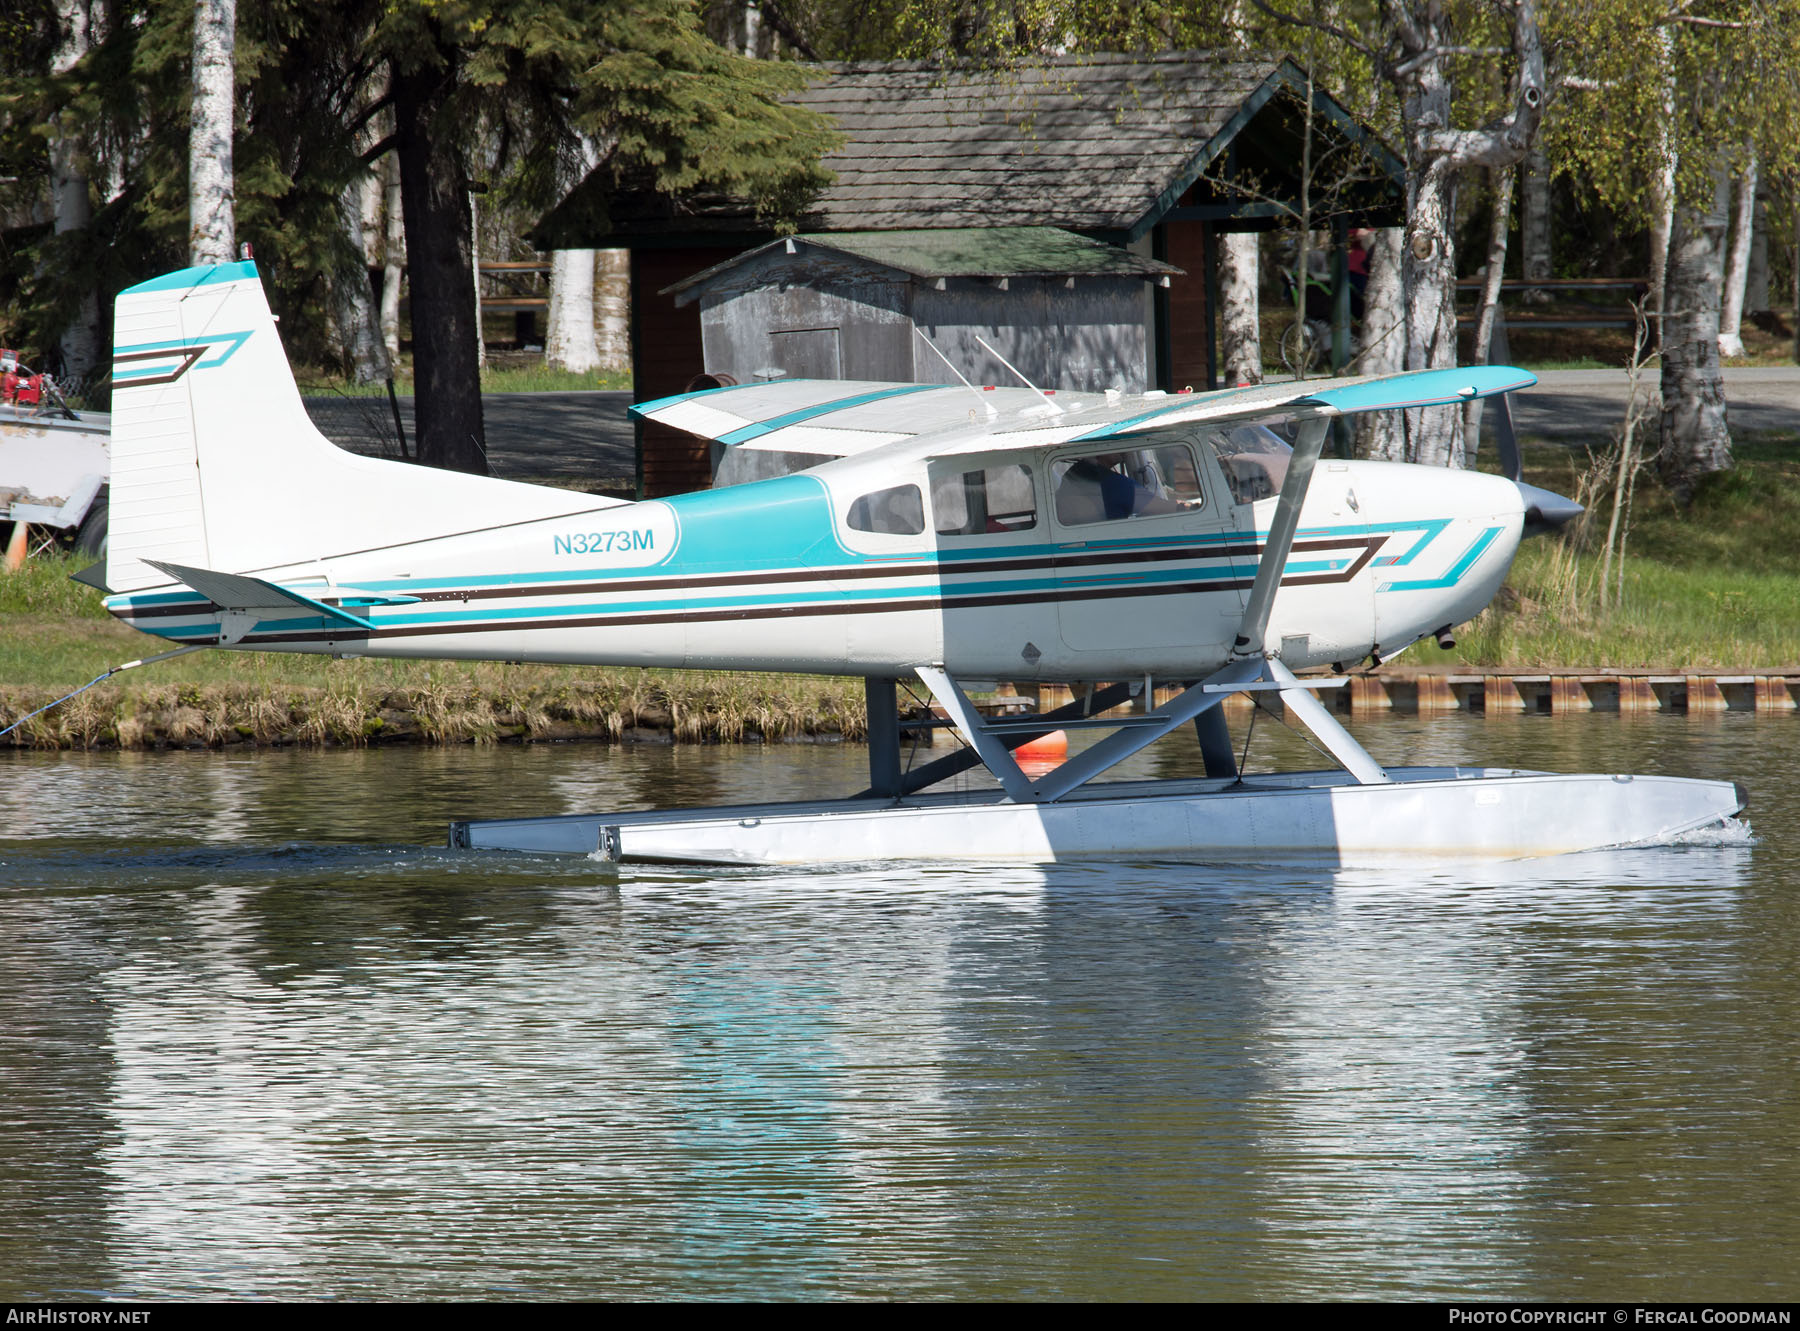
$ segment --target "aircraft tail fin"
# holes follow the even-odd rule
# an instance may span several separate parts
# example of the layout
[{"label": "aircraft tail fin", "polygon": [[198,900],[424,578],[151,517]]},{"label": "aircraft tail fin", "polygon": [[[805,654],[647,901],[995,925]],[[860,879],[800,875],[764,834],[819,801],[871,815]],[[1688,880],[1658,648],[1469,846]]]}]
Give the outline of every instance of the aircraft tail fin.
[{"label": "aircraft tail fin", "polygon": [[334,555],[420,541],[501,524],[591,511],[619,501],[349,454],[324,439],[305,412],[254,262],[182,269],[128,289],[116,299],[111,504],[106,584],[117,592],[167,584],[171,578],[157,563],[238,572],[319,565]]}]

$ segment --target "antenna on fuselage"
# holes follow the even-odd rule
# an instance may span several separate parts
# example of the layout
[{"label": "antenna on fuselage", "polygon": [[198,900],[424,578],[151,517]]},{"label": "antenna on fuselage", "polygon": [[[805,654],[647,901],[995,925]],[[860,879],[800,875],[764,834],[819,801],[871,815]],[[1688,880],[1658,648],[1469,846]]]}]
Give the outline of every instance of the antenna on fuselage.
[{"label": "antenna on fuselage", "polygon": [[1050,409],[1051,414],[1063,414],[1063,409],[1034,384],[979,335],[975,335],[975,340],[1028,388],[1039,396]]},{"label": "antenna on fuselage", "polygon": [[915,324],[915,331],[925,343],[945,364],[962,384],[974,394],[989,417],[998,416],[997,410],[992,404],[957,368],[949,359]]}]

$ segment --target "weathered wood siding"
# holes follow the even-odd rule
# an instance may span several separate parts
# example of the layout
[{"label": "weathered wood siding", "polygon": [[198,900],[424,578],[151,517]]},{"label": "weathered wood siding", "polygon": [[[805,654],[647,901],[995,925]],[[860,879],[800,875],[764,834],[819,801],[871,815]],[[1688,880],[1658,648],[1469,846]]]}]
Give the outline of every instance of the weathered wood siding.
[{"label": "weathered wood siding", "polygon": [[858,272],[852,259],[798,264],[788,256],[766,256],[722,277],[700,299],[706,368],[747,382],[779,370],[788,376],[955,383],[953,372],[914,333],[915,324],[973,383],[1011,384],[1014,377],[976,339],[982,337],[1038,385],[1093,392],[1114,387],[1131,393],[1148,387],[1148,338],[1141,278],[1011,279],[1005,288],[982,279],[948,279],[940,292],[932,282],[900,279],[876,265]]},{"label": "weathered wood siding", "polygon": [[[950,279],[942,292],[926,286],[914,287],[913,316],[921,331],[975,384],[1012,385],[1013,375],[975,340],[981,336],[1036,385],[1075,391],[1143,391],[1146,386],[1148,334],[1143,319],[1142,279],[1077,277],[1071,286],[1066,279],[1011,279],[1006,290],[979,279]],[[939,358],[922,346],[914,348],[918,382],[955,383],[955,378]]]},{"label": "weathered wood siding", "polygon": [[830,259],[813,252],[802,267],[785,255],[765,255],[732,272],[719,286],[710,288],[699,302],[707,371],[728,373],[745,383],[779,370],[785,377],[904,381],[913,379],[912,334],[908,309],[909,281],[889,270],[844,259]]}]

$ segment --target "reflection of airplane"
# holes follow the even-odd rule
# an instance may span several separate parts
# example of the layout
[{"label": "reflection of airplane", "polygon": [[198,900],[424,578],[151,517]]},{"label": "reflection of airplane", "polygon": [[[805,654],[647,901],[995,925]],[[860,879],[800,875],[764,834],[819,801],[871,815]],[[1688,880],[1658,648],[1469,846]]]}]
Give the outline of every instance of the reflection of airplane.
[{"label": "reflection of airplane", "polygon": [[[1321,458],[1330,419],[1347,413],[1460,401],[1531,384],[1525,372],[1489,367],[1165,397],[815,380],[716,389],[640,405],[636,414],[736,447],[828,454],[832,460],[800,473],[661,501],[626,503],[344,454],[319,437],[303,411],[251,263],[170,273],[118,298],[109,610],[131,625],[177,642],[274,651],[857,674],[869,679],[871,789],[854,800],[802,806],[458,824],[460,845],[591,850],[647,858],[772,861],[926,856],[1312,852],[1345,859],[1392,851],[1534,854],[1637,840],[1723,820],[1742,805],[1730,783],[1379,767],[1292,672],[1389,656],[1424,635],[1445,636],[1495,595],[1525,527],[1575,511],[1566,501],[1497,476]],[[1345,770],[1239,780],[1219,703],[1239,691],[1274,692]],[[1114,732],[1035,781],[1012,760],[1011,749],[1042,732],[1088,721],[1159,680],[1186,686],[1170,703],[1103,723]],[[902,772],[893,681],[917,674],[973,751]],[[985,722],[965,692],[972,680],[1121,681],[1045,717]],[[1186,783],[1087,785],[1131,753],[1194,722],[1210,778]],[[1002,792],[935,796],[916,792],[978,762],[998,777]],[[1258,423],[1296,423],[1292,450]]]}]

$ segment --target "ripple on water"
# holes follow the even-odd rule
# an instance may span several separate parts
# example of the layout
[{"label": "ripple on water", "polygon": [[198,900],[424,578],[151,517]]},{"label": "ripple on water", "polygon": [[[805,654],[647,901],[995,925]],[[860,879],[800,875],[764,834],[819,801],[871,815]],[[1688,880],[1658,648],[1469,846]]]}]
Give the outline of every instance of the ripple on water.
[{"label": "ripple on water", "polygon": [[[749,786],[812,795],[845,785],[844,751],[622,755],[603,750],[483,751],[376,759],[319,754],[218,764],[199,754],[15,761],[0,806],[0,879],[10,963],[0,971],[0,1298],[125,1297],[1789,1298],[1800,1211],[1781,1164],[1797,1152],[1791,960],[1800,937],[1789,792],[1800,756],[1781,729],[1702,725],[1635,728],[1599,721],[1557,731],[1558,765],[1683,771],[1750,783],[1762,829],[1553,860],[1326,869],[1188,864],[845,866],[827,870],[610,868],[577,857],[467,856],[432,847],[450,815],[734,797]],[[1384,731],[1393,747],[1531,747],[1529,726]]]}]

